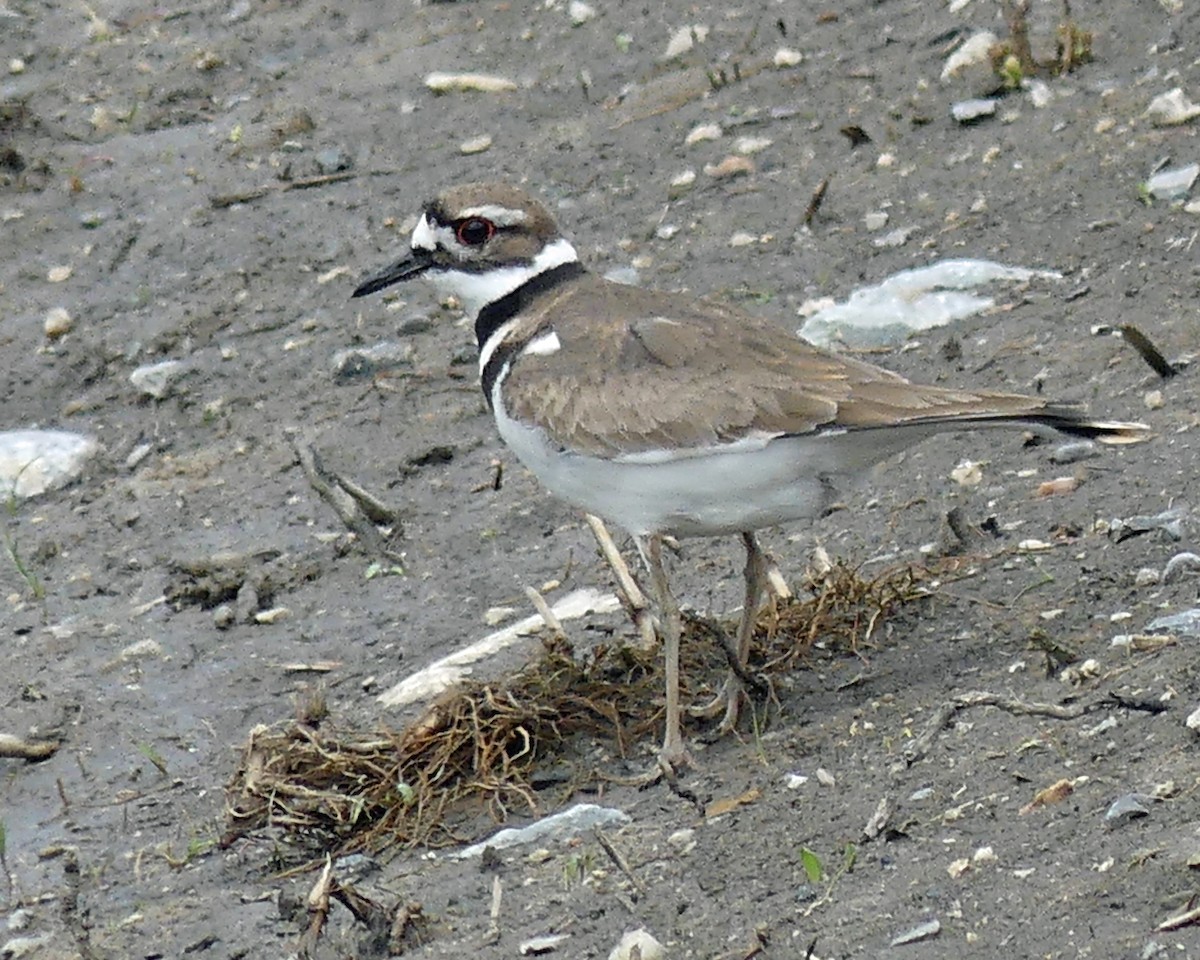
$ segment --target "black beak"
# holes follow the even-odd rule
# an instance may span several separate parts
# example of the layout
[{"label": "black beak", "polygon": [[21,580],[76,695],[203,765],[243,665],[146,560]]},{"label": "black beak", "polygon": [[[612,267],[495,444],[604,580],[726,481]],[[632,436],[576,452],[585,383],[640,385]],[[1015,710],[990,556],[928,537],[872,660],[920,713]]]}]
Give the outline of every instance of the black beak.
[{"label": "black beak", "polygon": [[412,250],[408,256],[363,279],[352,294],[352,298],[367,296],[394,284],[409,280],[421,274],[433,264],[433,256],[430,251]]}]

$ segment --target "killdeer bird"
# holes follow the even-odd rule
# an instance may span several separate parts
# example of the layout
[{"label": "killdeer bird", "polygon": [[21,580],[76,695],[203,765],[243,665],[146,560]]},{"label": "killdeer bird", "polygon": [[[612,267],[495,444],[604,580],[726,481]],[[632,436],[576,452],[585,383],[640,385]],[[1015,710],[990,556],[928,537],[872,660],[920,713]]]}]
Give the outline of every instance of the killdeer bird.
[{"label": "killdeer bird", "polygon": [[[668,585],[661,554],[663,537],[740,535],[746,548],[745,599],[736,644],[744,667],[767,570],[755,530],[821,514],[846,482],[889,457],[940,431],[994,426],[1047,428],[1108,443],[1131,442],[1146,429],[1139,424],[1092,421],[1078,407],[1012,394],[919,385],[864,361],[822,351],[770,322],[711,303],[610,282],[586,270],[546,206],[518,186],[479,182],[449,189],[424,207],[404,257],[362,281],[352,296],[361,297],[421,276],[457,298],[475,318],[481,386],[503,440],[552,493],[629,531],[642,554],[661,613],[666,675],[666,730],[660,758],[672,764],[686,760],[679,697],[680,611]],[[734,673],[724,687],[724,728],[735,723],[741,691]]]}]

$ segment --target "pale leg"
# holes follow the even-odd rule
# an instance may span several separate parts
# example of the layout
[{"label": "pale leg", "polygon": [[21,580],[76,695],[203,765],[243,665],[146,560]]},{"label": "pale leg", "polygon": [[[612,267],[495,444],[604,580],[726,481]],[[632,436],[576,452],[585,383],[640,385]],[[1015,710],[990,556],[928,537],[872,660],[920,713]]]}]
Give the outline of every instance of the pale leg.
[{"label": "pale leg", "polygon": [[689,765],[691,761],[683,741],[679,687],[679,661],[682,624],[679,606],[670,589],[662,560],[662,542],[659,536],[635,538],[650,575],[651,583],[659,608],[664,636],[663,649],[666,682],[665,735],[659,759],[672,768]]},{"label": "pale leg", "polygon": [[744,692],[739,672],[745,673],[760,604],[767,582],[771,562],[758,545],[753,532],[748,531],[741,534],[746,551],[744,574],[745,591],[742,612],[737,632],[737,669],[731,667],[721,691],[710,703],[690,710],[693,715],[711,717],[724,710],[724,715],[718,727],[718,733],[730,733],[736,725]]}]

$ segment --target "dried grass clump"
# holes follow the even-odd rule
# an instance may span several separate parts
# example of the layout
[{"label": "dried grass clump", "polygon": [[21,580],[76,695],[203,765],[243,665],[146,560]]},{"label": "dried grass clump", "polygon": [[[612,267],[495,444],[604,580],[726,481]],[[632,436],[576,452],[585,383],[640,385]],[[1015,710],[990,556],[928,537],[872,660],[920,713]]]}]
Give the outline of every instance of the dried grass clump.
[{"label": "dried grass clump", "polygon": [[[301,718],[251,731],[239,767],[227,788],[225,845],[264,827],[278,829],[312,853],[333,850],[339,855],[365,850],[458,843],[450,815],[467,799],[484,800],[496,821],[503,821],[514,803],[535,814],[539,807],[531,782],[536,769],[581,753],[570,746],[579,739],[607,741],[624,758],[633,745],[651,740],[661,715],[662,667],[657,653],[626,647],[597,646],[586,659],[577,661],[567,643],[551,641],[538,660],[513,677],[493,683],[470,683],[442,698],[404,731],[343,729],[320,710],[306,710]],[[899,566],[867,582],[853,568],[836,564],[823,575],[809,577],[809,598],[768,606],[759,621],[755,673],[768,675],[792,668],[817,639],[855,651],[871,639],[878,624],[901,605],[928,594],[928,570]],[[710,641],[714,623],[697,617],[685,621],[685,677],[693,681],[692,689],[718,685],[725,661]],[[601,773],[576,766],[574,780],[563,788],[566,793],[604,778]]]}]

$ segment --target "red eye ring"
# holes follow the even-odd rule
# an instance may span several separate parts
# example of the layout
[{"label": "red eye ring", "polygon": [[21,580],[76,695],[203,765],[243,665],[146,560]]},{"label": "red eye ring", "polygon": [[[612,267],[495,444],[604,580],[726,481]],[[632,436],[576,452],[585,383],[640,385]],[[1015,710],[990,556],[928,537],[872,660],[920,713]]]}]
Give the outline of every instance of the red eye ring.
[{"label": "red eye ring", "polygon": [[455,227],[455,234],[457,241],[465,246],[477,247],[482,245],[492,238],[496,231],[496,227],[490,220],[480,217],[472,217],[458,222]]}]

